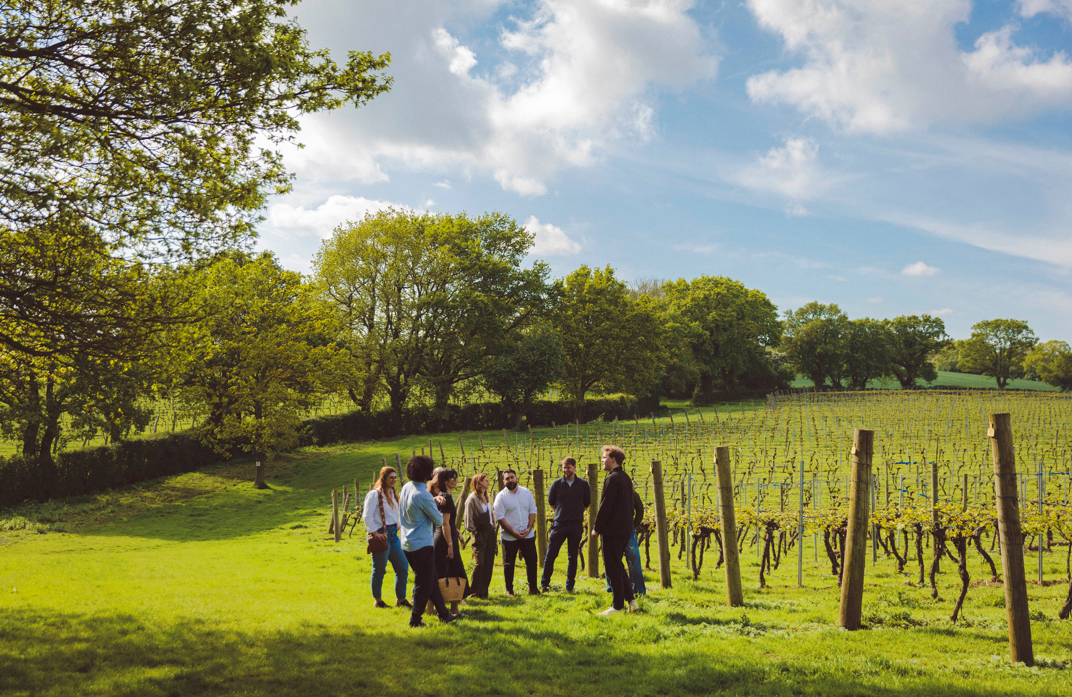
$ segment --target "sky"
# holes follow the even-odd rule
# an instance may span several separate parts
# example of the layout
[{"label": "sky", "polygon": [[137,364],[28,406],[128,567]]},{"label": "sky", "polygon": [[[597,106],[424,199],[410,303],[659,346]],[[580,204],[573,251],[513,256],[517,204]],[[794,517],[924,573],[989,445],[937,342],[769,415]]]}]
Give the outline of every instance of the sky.
[{"label": "sky", "polygon": [[941,317],[953,338],[968,338],[974,323],[999,317],[1025,320],[1041,340],[1072,339],[1072,0],[746,0],[735,2],[692,0],[408,0],[397,2],[306,0],[292,11],[314,47],[329,48],[340,62],[349,50],[391,52],[393,89],[363,107],[302,116],[301,147],[283,151],[294,178],[293,192],[270,200],[258,244],[275,252],[286,267],[308,273],[316,251],[337,226],[389,207],[447,213],[504,211],[536,235],[529,259],[546,261],[556,277],[582,266],[612,266],[623,281],[727,276],[764,292],[782,312],[812,301],[837,304],[852,318],[928,314]]}]

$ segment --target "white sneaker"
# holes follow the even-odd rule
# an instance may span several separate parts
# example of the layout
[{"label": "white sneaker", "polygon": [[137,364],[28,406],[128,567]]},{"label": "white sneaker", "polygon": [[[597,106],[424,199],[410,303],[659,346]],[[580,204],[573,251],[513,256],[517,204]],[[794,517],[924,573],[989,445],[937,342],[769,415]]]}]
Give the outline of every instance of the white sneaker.
[{"label": "white sneaker", "polygon": [[615,609],[613,606],[597,614],[601,616],[610,616],[618,613],[623,611],[621,610]]},{"label": "white sneaker", "polygon": [[636,600],[629,601],[628,610],[630,612],[641,612],[641,609]]}]

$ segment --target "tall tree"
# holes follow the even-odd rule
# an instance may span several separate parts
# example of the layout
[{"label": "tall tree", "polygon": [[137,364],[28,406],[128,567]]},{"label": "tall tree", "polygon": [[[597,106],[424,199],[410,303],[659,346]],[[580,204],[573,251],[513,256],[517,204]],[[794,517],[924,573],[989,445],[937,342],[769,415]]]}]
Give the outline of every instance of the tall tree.
[{"label": "tall tree", "polygon": [[806,376],[819,388],[829,383],[833,387],[840,387],[844,375],[845,357],[844,337],[849,320],[836,304],[826,304],[811,302],[794,311],[785,311],[785,332],[782,347],[797,372]]},{"label": "tall tree", "polygon": [[854,320],[846,322],[843,337],[844,376],[852,390],[865,390],[871,380],[884,377],[892,373],[890,357],[890,339],[888,331],[881,322],[868,318]]},{"label": "tall tree", "polygon": [[546,390],[560,377],[563,366],[563,351],[561,337],[548,325],[540,325],[526,332],[502,354],[493,358],[481,378],[487,389],[500,397],[510,410],[515,420],[515,428],[519,428],[535,397]]},{"label": "tall tree", "polygon": [[1024,361],[1024,367],[1032,371],[1043,381],[1064,391],[1072,391],[1072,349],[1066,341],[1051,340],[1037,345],[1029,352]]},{"label": "tall tree", "polygon": [[650,296],[642,296],[636,301],[630,300],[626,285],[616,278],[613,270],[609,265],[603,269],[591,269],[584,265],[556,284],[560,300],[556,313],[555,324],[563,339],[563,372],[559,383],[566,398],[575,403],[578,419],[588,391],[597,387],[605,391],[620,391],[643,396],[657,384],[664,358],[662,344],[663,330],[655,303]]},{"label": "tall tree", "polygon": [[768,347],[777,346],[781,337],[781,324],[778,319],[777,309],[761,291],[749,289],[739,282],[725,277],[702,276],[691,281],[680,280],[663,284],[671,330],[680,329],[681,336],[687,344],[696,363],[698,374],[698,383],[692,399],[695,404],[709,404],[714,400],[716,389],[733,390],[747,373],[761,370],[770,374]]},{"label": "tall tree", "polygon": [[207,319],[186,328],[177,358],[185,401],[203,408],[206,418],[202,431],[204,438],[226,454],[234,442],[257,458],[256,485],[263,488],[263,465],[277,452],[296,445],[302,417],[308,408],[339,388],[345,365],[343,354],[333,342],[338,332],[333,310],[298,273],[283,270],[270,252],[253,258],[234,252],[219,259],[198,276],[199,300],[205,307]]},{"label": "tall tree", "polygon": [[96,314],[79,308],[115,291],[90,274],[79,276],[77,284],[50,274],[50,241],[59,238],[65,248],[78,247],[81,254],[113,259],[186,258],[248,241],[268,195],[288,190],[289,180],[275,146],[294,138],[300,114],[363,103],[386,90],[390,81],[380,75],[390,57],[352,52],[343,67],[307,45],[304,31],[286,16],[294,0],[192,0],[184,3],[107,0],[10,0],[0,18],[0,259],[0,315],[0,347],[35,355],[54,353],[47,340],[29,344],[21,337],[36,330],[43,335],[61,332],[79,352],[105,350],[116,319],[106,308]]},{"label": "tall tree", "polygon": [[936,369],[931,359],[950,342],[950,338],[946,335],[944,322],[939,318],[928,315],[920,316],[902,316],[882,322],[888,333],[889,349],[889,359],[892,365],[892,371],[905,390],[915,386],[918,380],[932,382],[938,378]]},{"label": "tall tree", "polygon": [[334,303],[344,327],[344,340],[353,361],[356,378],[349,387],[356,404],[367,409],[381,384],[386,390],[397,420],[411,393],[420,387],[431,394],[438,410],[445,410],[456,384],[479,377],[489,356],[504,352],[526,329],[546,315],[548,298],[547,266],[540,261],[522,269],[532,236],[508,216],[492,212],[471,220],[466,214],[436,215],[389,210],[340,226],[322,246],[314,261],[315,275],[323,293]]},{"label": "tall tree", "polygon": [[1022,364],[1028,353],[1039,342],[1026,322],[1012,319],[994,319],[973,324],[971,337],[962,344],[960,366],[963,371],[994,377],[999,389],[1005,389],[1013,374],[1022,370]]}]

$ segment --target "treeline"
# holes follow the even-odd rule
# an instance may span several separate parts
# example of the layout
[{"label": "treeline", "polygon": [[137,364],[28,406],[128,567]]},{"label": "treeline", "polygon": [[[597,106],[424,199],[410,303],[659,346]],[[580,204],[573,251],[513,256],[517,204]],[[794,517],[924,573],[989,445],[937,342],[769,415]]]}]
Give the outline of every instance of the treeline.
[{"label": "treeline", "polygon": [[[92,314],[97,327],[92,342],[55,340],[43,351],[19,350],[8,342],[0,366],[0,425],[22,460],[49,469],[64,446],[103,432],[113,441],[146,429],[160,403],[176,404],[198,416],[193,436],[222,456],[248,451],[259,461],[304,442],[462,428],[495,428],[606,417],[649,414],[663,397],[690,399],[694,405],[782,389],[799,373],[823,387],[862,389],[874,378],[894,377],[906,388],[936,379],[936,366],[955,348],[958,367],[994,376],[999,387],[1025,369],[1067,390],[1072,352],[1059,341],[1040,345],[1026,324],[1012,320],[981,321],[968,341],[952,343],[940,318],[923,315],[881,320],[848,318],[837,306],[812,303],[781,315],[765,294],[726,277],[703,276],[692,280],[623,282],[611,268],[582,267],[562,278],[552,278],[546,263],[526,263],[533,236],[509,217],[495,212],[476,217],[390,210],[339,226],[317,252],[309,278],[282,268],[273,255],[228,251],[182,265],[153,266],[81,252],[76,244],[56,258],[57,272],[105,285],[114,304],[110,329],[101,331],[101,299],[72,293],[61,310],[73,316]],[[303,425],[306,415],[329,394],[350,398],[355,414]],[[623,394],[625,402],[585,409],[592,396]],[[47,343],[49,326],[33,325],[35,346]],[[558,401],[536,403],[554,387]]]}]

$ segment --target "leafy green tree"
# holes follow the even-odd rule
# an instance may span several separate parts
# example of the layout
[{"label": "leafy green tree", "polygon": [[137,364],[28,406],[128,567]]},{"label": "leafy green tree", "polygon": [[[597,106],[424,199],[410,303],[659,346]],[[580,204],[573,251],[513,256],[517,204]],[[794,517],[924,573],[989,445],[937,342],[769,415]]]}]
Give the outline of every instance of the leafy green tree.
[{"label": "leafy green tree", "polygon": [[794,311],[785,311],[785,331],[782,346],[790,362],[798,373],[805,375],[819,388],[829,383],[833,387],[840,387],[844,376],[845,358],[844,338],[849,320],[836,304],[826,304],[811,302]]},{"label": "leafy green tree", "polygon": [[587,391],[597,388],[607,392],[621,391],[644,396],[657,384],[665,356],[662,344],[663,331],[656,302],[648,296],[641,296],[636,302],[630,299],[625,284],[616,278],[610,265],[603,269],[592,269],[583,265],[557,284],[557,294],[560,299],[555,316],[555,325],[563,339],[563,371],[559,384],[565,397],[575,404],[578,419]]},{"label": "leafy green tree", "polygon": [[962,342],[954,340],[949,342],[946,346],[935,354],[932,359],[932,363],[937,371],[952,372],[961,372],[959,367],[960,357],[960,346]]},{"label": "leafy green tree", "polygon": [[1029,352],[1024,361],[1024,367],[1032,371],[1043,381],[1063,391],[1072,391],[1072,348],[1065,341],[1051,340],[1037,345]]},{"label": "leafy green tree", "polygon": [[354,366],[350,392],[356,404],[367,409],[381,385],[385,388],[397,420],[401,418],[402,407],[416,388],[432,395],[436,408],[444,411],[457,384],[475,379],[483,372],[488,357],[505,352],[531,326],[546,316],[548,299],[547,266],[540,262],[521,268],[533,239],[527,231],[502,213],[489,213],[473,219],[464,214],[436,215],[390,210],[339,227],[322,246],[313,263],[316,277],[324,296],[331,300],[344,327],[342,336]]},{"label": "leafy green tree", "polygon": [[698,378],[692,401],[696,404],[711,404],[717,388],[729,391],[735,389],[746,375],[769,364],[768,347],[776,346],[781,339],[781,325],[778,319],[777,309],[761,291],[749,289],[739,282],[725,277],[702,276],[691,281],[681,280],[664,283],[663,289],[667,302],[668,331],[676,332],[687,346],[695,362]]},{"label": "leafy green tree", "polygon": [[519,428],[535,397],[545,391],[560,377],[563,366],[563,351],[561,337],[547,325],[542,325],[524,333],[514,345],[508,348],[506,352],[492,359],[481,379],[487,389],[500,397],[515,417],[515,428]]},{"label": "leafy green tree", "polygon": [[1038,341],[1026,322],[1012,319],[994,319],[973,324],[971,337],[962,344],[960,366],[964,371],[994,377],[999,389],[1005,389],[1010,378],[1017,372],[1022,370],[1023,361]]},{"label": "leafy green tree", "polygon": [[939,318],[928,315],[920,316],[902,316],[882,322],[888,333],[889,351],[889,359],[892,365],[892,372],[905,390],[915,386],[918,380],[933,382],[938,376],[934,365],[931,360],[935,354],[949,344],[950,338],[946,335],[944,322]]},{"label": "leafy green tree", "polygon": [[[115,316],[126,287],[110,285],[110,277],[93,275],[92,266],[112,260],[187,258],[248,241],[268,195],[285,191],[291,186],[276,146],[293,139],[300,114],[365,102],[389,88],[390,80],[381,76],[390,56],[353,52],[341,68],[324,52],[309,49],[304,31],[286,16],[293,0],[199,0],[149,3],[112,0],[12,0],[0,17],[0,330],[0,346],[29,356],[54,355],[59,349],[40,337],[61,334],[63,350],[107,355],[116,332],[130,334],[140,316]],[[54,260],[73,251],[82,266],[53,273]]]},{"label": "leafy green tree", "polygon": [[865,389],[871,380],[881,378],[891,374],[891,343],[888,331],[881,322],[868,318],[848,321],[845,325],[843,336],[844,374],[850,389],[860,391]]},{"label": "leafy green tree", "polygon": [[302,417],[309,408],[339,388],[346,367],[342,351],[333,343],[338,330],[333,310],[299,274],[282,269],[272,254],[266,252],[254,258],[237,253],[220,258],[195,279],[201,289],[197,299],[204,307],[208,318],[182,332],[178,357],[184,400],[204,408],[207,418],[202,429],[203,437],[225,454],[235,442],[258,461],[256,486],[264,487],[262,463],[270,460],[276,452],[296,446]]}]

